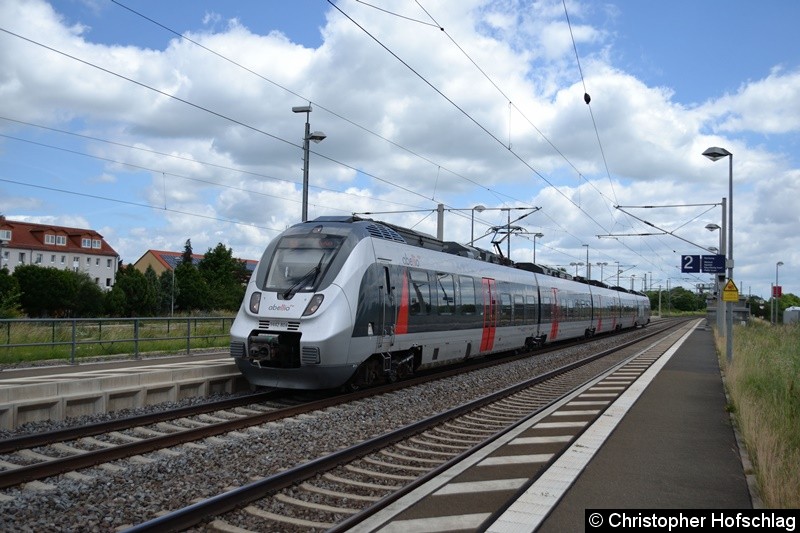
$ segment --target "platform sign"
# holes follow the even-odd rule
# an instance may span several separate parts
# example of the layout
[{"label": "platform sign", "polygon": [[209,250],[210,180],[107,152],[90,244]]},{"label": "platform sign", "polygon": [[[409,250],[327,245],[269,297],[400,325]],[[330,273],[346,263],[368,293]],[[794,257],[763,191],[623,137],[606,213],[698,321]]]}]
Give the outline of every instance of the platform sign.
[{"label": "platform sign", "polygon": [[782,286],[776,285],[775,284],[772,288],[772,297],[777,298],[783,297],[782,296]]},{"label": "platform sign", "polygon": [[699,273],[701,268],[701,263],[699,255],[681,255],[681,273]]},{"label": "platform sign", "polygon": [[701,258],[701,268],[702,272],[716,274],[725,272],[725,255],[715,254],[717,255],[703,255]]},{"label": "platform sign", "polygon": [[729,279],[726,284],[723,290],[723,302],[738,302],[739,298],[739,293],[738,289],[732,279]]}]

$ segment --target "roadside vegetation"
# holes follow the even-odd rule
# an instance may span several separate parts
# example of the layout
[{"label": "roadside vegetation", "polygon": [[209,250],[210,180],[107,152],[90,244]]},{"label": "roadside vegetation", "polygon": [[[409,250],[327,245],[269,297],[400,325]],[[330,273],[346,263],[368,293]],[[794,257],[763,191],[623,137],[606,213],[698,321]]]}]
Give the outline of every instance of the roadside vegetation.
[{"label": "roadside vegetation", "polygon": [[[762,500],[767,508],[800,508],[800,415],[800,324],[772,325],[762,320],[753,320],[747,327],[736,327],[734,334],[733,362],[726,370],[726,382],[732,401],[736,419],[755,469]],[[724,354],[724,339],[717,337],[718,353]],[[720,363],[725,364],[723,354]]]},{"label": "roadside vegetation", "polygon": [[243,262],[233,257],[230,249],[221,244],[207,252],[198,264],[193,262],[191,242],[187,240],[181,261],[174,270],[166,270],[159,277],[151,267],[142,273],[130,265],[119,265],[114,286],[105,292],[85,273],[33,265],[18,266],[11,274],[7,268],[0,269],[0,318],[152,317],[156,316],[207,314],[212,310],[235,313],[241,304],[249,274]]}]

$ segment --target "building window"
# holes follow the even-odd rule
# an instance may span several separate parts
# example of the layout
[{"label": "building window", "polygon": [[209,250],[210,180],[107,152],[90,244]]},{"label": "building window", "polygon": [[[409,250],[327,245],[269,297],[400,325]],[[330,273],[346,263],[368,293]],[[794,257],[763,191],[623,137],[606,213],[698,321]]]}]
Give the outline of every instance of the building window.
[{"label": "building window", "polygon": [[51,264],[55,264],[56,260],[56,255],[54,254],[52,255],[51,256]]},{"label": "building window", "polygon": [[67,242],[66,236],[62,235],[58,235],[57,237],[56,235],[56,245],[62,246],[66,246]]},{"label": "building window", "polygon": [[93,239],[92,242],[92,248],[96,249],[100,249],[101,247],[101,240],[97,239]]},{"label": "building window", "polygon": [[61,255],[60,263],[63,265],[65,264],[66,259],[65,255]]},{"label": "building window", "polygon": [[43,254],[39,253],[37,253],[35,261],[35,264],[41,264],[43,261]]},{"label": "building window", "polygon": [[26,258],[26,254],[22,252],[20,252],[19,255],[19,263],[21,264],[25,264]]},{"label": "building window", "polygon": [[100,264],[100,258],[96,258],[95,262],[95,266],[99,266]]},{"label": "building window", "polygon": [[91,258],[89,257],[87,257],[86,260],[87,265],[91,265]]},{"label": "building window", "polygon": [[106,286],[109,287],[111,286],[111,278],[106,278]]},{"label": "building window", "polygon": [[92,239],[88,238],[82,238],[81,245],[81,247],[86,248],[91,248],[92,244]]},{"label": "building window", "polygon": [[11,230],[0,230],[0,240],[9,241],[10,241],[12,237],[12,233]]},{"label": "building window", "polygon": [[45,237],[45,244],[51,245],[55,245],[56,243],[56,236],[51,234],[46,234]]},{"label": "building window", "polygon": [[111,259],[107,259],[107,267],[110,268],[112,267],[112,261]]}]

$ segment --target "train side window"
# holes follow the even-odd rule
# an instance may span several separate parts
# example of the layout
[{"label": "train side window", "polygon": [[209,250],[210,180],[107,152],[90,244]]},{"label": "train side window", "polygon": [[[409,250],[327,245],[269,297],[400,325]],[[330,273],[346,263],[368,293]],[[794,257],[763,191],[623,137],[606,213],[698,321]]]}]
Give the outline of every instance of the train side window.
[{"label": "train side window", "polygon": [[549,322],[553,317],[552,302],[550,296],[543,296],[541,300],[541,318],[542,322]]},{"label": "train side window", "polygon": [[461,314],[470,315],[475,314],[477,306],[475,287],[473,278],[465,276],[459,276],[459,281],[461,297]]},{"label": "train side window", "polygon": [[536,296],[528,293],[525,297],[525,322],[531,324],[536,323],[537,319],[537,307]]},{"label": "train side window", "polygon": [[507,293],[501,293],[500,298],[501,308],[500,306],[499,324],[502,326],[506,326],[511,324],[513,315],[511,295]]},{"label": "train side window", "polygon": [[523,324],[525,319],[524,312],[524,296],[521,294],[515,294],[513,298],[514,298],[514,324]]},{"label": "train side window", "polygon": [[456,302],[455,285],[452,274],[438,273],[436,274],[437,280],[436,287],[438,295],[438,306],[439,314],[451,314],[455,313]]},{"label": "train side window", "polygon": [[409,311],[411,315],[427,315],[430,311],[430,285],[427,272],[416,270],[409,270],[409,275],[412,289],[410,293]]}]

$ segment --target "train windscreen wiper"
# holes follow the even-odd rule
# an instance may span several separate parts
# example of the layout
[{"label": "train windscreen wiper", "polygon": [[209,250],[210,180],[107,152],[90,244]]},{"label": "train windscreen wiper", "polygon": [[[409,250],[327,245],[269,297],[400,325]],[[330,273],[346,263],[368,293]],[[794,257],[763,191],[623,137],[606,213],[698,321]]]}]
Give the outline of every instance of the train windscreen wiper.
[{"label": "train windscreen wiper", "polygon": [[289,299],[303,286],[310,280],[310,283],[313,287],[317,277],[321,271],[321,269],[324,258],[324,256],[320,258],[319,263],[308,272],[302,276],[290,287],[283,293],[283,299]]}]

